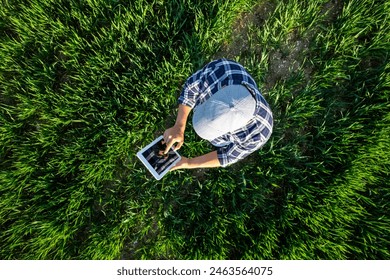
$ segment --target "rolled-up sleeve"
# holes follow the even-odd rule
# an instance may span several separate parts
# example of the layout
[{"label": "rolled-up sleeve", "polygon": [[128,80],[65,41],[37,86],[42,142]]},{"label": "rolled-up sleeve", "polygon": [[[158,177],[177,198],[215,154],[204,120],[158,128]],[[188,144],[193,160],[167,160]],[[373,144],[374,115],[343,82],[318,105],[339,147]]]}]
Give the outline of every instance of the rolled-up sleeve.
[{"label": "rolled-up sleeve", "polygon": [[211,94],[209,89],[210,85],[218,82],[220,78],[224,75],[224,71],[217,72],[220,68],[217,65],[225,60],[220,59],[211,62],[207,64],[201,69],[196,72],[187,79],[183,87],[183,89],[178,100],[178,104],[183,104],[193,108],[199,103],[204,102]]},{"label": "rolled-up sleeve", "polygon": [[265,143],[266,142],[254,142],[250,142],[245,144],[246,143],[231,143],[226,146],[221,147],[217,148],[217,153],[219,161],[222,167],[225,167],[245,158],[246,157],[255,151],[261,148]]},{"label": "rolled-up sleeve", "polygon": [[178,100],[178,103],[181,104],[186,105],[192,108],[194,108],[197,103],[198,100],[201,93],[202,81],[202,77],[203,71],[199,70],[187,79],[186,83],[185,83],[182,91]]}]

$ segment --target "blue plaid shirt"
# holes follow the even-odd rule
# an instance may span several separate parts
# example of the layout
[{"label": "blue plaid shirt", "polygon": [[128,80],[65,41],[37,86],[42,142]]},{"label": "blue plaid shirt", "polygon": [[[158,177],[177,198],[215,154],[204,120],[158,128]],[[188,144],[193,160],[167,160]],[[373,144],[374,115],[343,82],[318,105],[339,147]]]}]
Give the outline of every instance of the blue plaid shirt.
[{"label": "blue plaid shirt", "polygon": [[254,80],[241,65],[236,62],[225,59],[219,59],[209,63],[188,78],[185,84],[178,101],[179,103],[193,108],[204,102],[211,96],[223,87],[229,85],[245,85],[255,98],[257,103],[255,113],[253,117],[246,126],[221,136],[211,141],[211,144],[217,147],[217,153],[221,166],[225,167],[242,159],[262,147],[271,136],[273,125],[273,119],[271,110],[268,104],[259,91]]}]

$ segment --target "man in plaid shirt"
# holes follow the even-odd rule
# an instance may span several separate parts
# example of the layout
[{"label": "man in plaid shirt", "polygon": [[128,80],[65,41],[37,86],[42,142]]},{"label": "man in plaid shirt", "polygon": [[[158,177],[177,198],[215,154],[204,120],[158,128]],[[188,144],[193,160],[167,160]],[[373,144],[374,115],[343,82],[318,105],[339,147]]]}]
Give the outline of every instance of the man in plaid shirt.
[{"label": "man in plaid shirt", "polygon": [[242,159],[262,147],[271,136],[273,125],[273,119],[270,107],[259,91],[255,82],[242,65],[228,59],[219,59],[209,63],[188,78],[179,98],[179,108],[177,118],[174,126],[166,130],[163,135],[166,146],[166,153],[175,143],[174,150],[180,149],[184,142],[184,133],[189,112],[193,109],[193,124],[195,132],[202,138],[207,140],[217,149],[209,153],[190,159],[185,157],[172,169],[193,168],[225,167]]}]

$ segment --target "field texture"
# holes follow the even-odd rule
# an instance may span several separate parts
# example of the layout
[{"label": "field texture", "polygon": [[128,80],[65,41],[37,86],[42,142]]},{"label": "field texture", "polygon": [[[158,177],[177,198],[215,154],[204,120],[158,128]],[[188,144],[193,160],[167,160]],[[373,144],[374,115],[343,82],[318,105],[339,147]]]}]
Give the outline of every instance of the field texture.
[{"label": "field texture", "polygon": [[[198,0],[57,0],[35,1],[0,0],[0,259],[390,259],[390,77],[389,73],[390,27],[390,1],[348,0],[344,1],[312,0],[259,1],[229,0],[202,1]],[[170,172],[162,181],[155,181],[135,156],[136,152],[174,123],[177,110],[177,98],[187,77],[210,60],[219,57],[234,59],[244,65],[253,76],[273,109],[275,120],[274,134],[264,148],[238,163],[226,168]],[[195,134],[190,120],[187,126],[185,144],[179,152],[185,156],[192,157],[211,151],[212,147]]]}]

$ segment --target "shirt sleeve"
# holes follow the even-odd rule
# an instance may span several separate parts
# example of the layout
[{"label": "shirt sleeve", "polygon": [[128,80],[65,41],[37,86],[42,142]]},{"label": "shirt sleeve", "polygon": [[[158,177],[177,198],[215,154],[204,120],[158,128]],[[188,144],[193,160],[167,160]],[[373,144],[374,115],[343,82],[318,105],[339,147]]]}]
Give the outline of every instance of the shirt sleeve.
[{"label": "shirt sleeve", "polygon": [[219,79],[220,73],[215,73],[215,71],[219,69],[218,64],[223,60],[219,59],[221,60],[216,60],[211,62],[207,64],[201,69],[196,72],[187,79],[185,83],[177,103],[189,106],[189,107],[194,108],[199,102],[199,100],[205,97],[205,92],[209,85]]},{"label": "shirt sleeve", "polygon": [[182,91],[178,100],[178,103],[181,104],[186,105],[192,108],[194,108],[199,98],[201,87],[203,71],[202,70],[198,70],[198,71],[189,77],[185,83]]},{"label": "shirt sleeve", "polygon": [[260,141],[251,141],[248,143],[230,143],[229,145],[217,148],[217,153],[219,161],[222,167],[225,167],[245,158],[246,157],[255,151],[261,148],[265,143],[266,142]]}]

